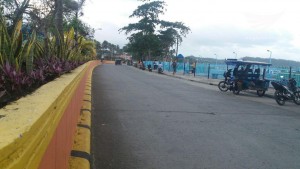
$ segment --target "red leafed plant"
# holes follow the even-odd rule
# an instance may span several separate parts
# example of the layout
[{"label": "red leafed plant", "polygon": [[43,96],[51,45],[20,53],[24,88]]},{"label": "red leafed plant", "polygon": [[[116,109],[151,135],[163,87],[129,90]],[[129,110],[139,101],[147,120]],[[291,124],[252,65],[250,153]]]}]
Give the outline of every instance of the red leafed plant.
[{"label": "red leafed plant", "polygon": [[54,37],[49,39],[49,48],[51,57],[43,55],[45,47],[43,45],[40,40],[36,39],[35,32],[32,33],[27,40],[22,40],[22,23],[20,20],[11,34],[8,33],[5,21],[0,12],[0,108],[13,100],[15,100],[33,91],[42,85],[60,76],[65,73],[67,73],[87,61],[92,59],[95,55],[94,42],[85,40],[83,37],[78,37],[78,43],[75,43],[74,38],[74,30],[72,29],[65,34],[65,38],[60,45],[60,48],[57,48],[56,40]]}]

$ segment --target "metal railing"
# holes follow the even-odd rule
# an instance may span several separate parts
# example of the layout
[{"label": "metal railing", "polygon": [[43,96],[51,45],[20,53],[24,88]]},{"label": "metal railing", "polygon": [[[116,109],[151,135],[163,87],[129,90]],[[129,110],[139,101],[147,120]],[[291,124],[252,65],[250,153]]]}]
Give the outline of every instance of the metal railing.
[{"label": "metal railing", "polygon": [[[297,86],[300,86],[300,68],[284,67],[269,67],[271,68],[267,68],[266,75],[266,79],[273,80],[281,80],[282,78],[287,79],[291,78],[295,78],[296,82],[297,82]],[[214,79],[220,79],[224,78],[223,74],[227,69],[227,65],[225,64],[219,64],[201,63],[197,63],[196,66],[195,72],[195,76],[201,76]],[[177,62],[177,65],[176,72],[180,74],[181,73],[184,75],[193,75],[192,70],[192,64],[189,63]],[[163,66],[164,71],[166,71],[173,72],[172,63],[170,62],[161,62]],[[153,70],[154,62],[152,61],[144,61],[144,63],[147,69],[147,65],[151,65]]]}]

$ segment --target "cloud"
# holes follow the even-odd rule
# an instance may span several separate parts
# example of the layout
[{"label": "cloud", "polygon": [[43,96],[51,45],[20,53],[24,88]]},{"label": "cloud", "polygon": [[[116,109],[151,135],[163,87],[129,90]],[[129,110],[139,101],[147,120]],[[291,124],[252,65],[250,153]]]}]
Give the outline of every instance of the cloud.
[{"label": "cloud", "polygon": [[128,43],[127,38],[124,34],[123,32],[119,33],[119,29],[122,27],[118,27],[120,26],[109,22],[103,22],[102,25],[101,30],[97,30],[95,33],[95,39],[99,41],[99,42],[103,42],[105,40],[116,45],[118,45],[121,47]]},{"label": "cloud", "polygon": [[285,44],[283,45],[289,44],[292,40],[292,36],[287,33],[279,33],[272,31],[253,30],[234,27],[210,26],[209,27],[205,27],[194,30],[192,34],[188,35],[188,39],[184,40],[190,41],[196,44],[200,44],[201,46],[220,47],[227,47],[236,46],[243,47],[266,46],[273,46],[277,44]]},{"label": "cloud", "polygon": [[294,46],[293,41],[294,39],[291,33],[282,31],[260,30],[254,30],[242,28],[226,26],[209,26],[192,30],[193,32],[183,39],[183,42],[179,48],[179,52],[185,55],[191,55],[205,57],[209,57],[216,58],[215,54],[217,54],[218,59],[232,58],[236,57],[233,52],[237,52],[237,59],[246,56],[267,58],[271,55],[267,50],[272,50],[272,58],[282,58],[294,60],[299,60],[298,54],[300,53],[300,49],[296,46]]}]

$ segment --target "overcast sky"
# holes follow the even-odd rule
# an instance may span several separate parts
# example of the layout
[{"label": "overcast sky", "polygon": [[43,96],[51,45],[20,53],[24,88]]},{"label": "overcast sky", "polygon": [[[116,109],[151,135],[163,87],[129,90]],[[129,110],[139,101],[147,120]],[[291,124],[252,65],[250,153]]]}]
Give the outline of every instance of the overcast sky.
[{"label": "overcast sky", "polygon": [[[299,9],[300,1],[294,0],[182,0],[164,0],[167,4],[167,11],[160,18],[171,22],[179,21],[190,27],[192,32],[188,34],[179,48],[179,52],[185,56],[192,55],[199,57],[208,57],[222,59],[236,57],[235,52],[238,59],[245,56],[269,58],[271,53],[266,50],[272,51],[271,58],[286,59],[300,61],[300,11]],[[124,33],[119,33],[118,29],[131,23],[137,22],[139,20],[129,17],[132,13],[142,2],[137,0],[87,0],[84,9],[82,19],[92,27],[96,29],[101,27],[101,30],[97,30],[94,37],[101,42],[105,40],[122,47],[128,42]]]}]

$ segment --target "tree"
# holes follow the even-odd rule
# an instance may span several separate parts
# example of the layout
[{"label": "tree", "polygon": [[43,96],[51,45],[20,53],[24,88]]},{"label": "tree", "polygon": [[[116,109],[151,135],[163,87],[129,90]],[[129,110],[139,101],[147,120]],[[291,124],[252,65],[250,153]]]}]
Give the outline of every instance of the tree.
[{"label": "tree", "polygon": [[79,24],[83,25],[81,21],[79,21],[79,17],[83,15],[83,13],[81,11],[85,2],[85,0],[63,0],[65,1],[64,5],[65,9],[64,11],[66,11],[68,13],[71,18],[71,22],[73,22],[72,26],[74,27],[75,31],[75,42],[78,43],[78,36]]},{"label": "tree", "polygon": [[129,16],[130,18],[134,17],[141,18],[137,23],[132,23],[120,29],[119,31],[125,31],[126,35],[130,34],[129,38],[129,45],[127,45],[127,50],[140,56],[139,60],[140,59],[146,56],[148,60],[152,58],[151,53],[157,56],[162,55],[168,55],[170,52],[170,48],[176,43],[182,42],[182,37],[184,37],[189,33],[190,29],[181,22],[172,22],[161,20],[159,19],[159,15],[164,14],[165,10],[166,3],[163,1],[154,1],[148,0],[150,2],[146,2],[147,0],[141,0],[145,3],[140,6]]},{"label": "tree", "polygon": [[75,30],[75,39],[76,43],[78,40],[78,36],[80,36],[80,35],[85,37],[86,38],[93,38],[95,30],[88,25],[84,23],[84,22],[79,19],[77,21],[76,17],[74,17],[69,21],[65,21],[64,24],[64,30],[68,30],[73,27]]},{"label": "tree", "polygon": [[[168,28],[167,30],[161,30],[160,33],[159,38],[161,41],[161,45],[163,53],[163,55],[169,57],[173,55],[172,51],[170,49],[172,46],[176,44],[178,38],[178,34],[176,30],[172,28]],[[181,37],[180,39],[182,40]]]},{"label": "tree", "polygon": [[96,53],[97,53],[96,57],[99,59],[101,59],[102,53],[101,46],[102,46],[100,42],[95,40]]},{"label": "tree", "polygon": [[[20,20],[23,20],[23,17],[25,13],[28,9],[29,8],[30,0],[24,0],[20,2],[21,1],[11,0],[6,0],[2,2],[1,0],[0,5],[0,10],[4,10],[4,15],[8,20],[9,21],[8,24],[9,25],[8,30],[9,34],[12,34],[13,30],[16,26]],[[1,8],[3,4],[4,9],[1,9]]]},{"label": "tree", "polygon": [[117,55],[119,55],[123,53],[123,51],[124,50],[120,49],[119,45],[115,45],[105,40],[101,45],[101,56],[106,58],[107,59],[111,59]]},{"label": "tree", "polygon": [[28,14],[30,17],[28,24],[30,24],[31,28],[35,30],[40,36],[40,38],[44,40],[44,46],[43,55],[48,58],[50,57],[49,46],[49,34],[50,30],[55,30],[54,26],[52,23],[54,16],[54,1],[52,0],[41,0],[41,3],[36,3],[33,5],[31,5],[31,9],[28,13]]}]

